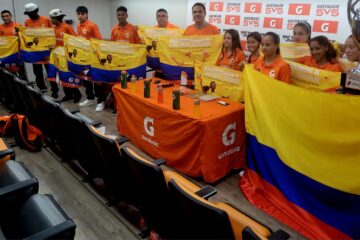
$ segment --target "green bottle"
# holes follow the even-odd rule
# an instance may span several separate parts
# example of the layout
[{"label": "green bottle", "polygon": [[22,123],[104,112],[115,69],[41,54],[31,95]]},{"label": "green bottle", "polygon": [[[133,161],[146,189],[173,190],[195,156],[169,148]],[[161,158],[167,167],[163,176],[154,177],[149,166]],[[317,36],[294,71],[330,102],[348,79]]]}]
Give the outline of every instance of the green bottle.
[{"label": "green bottle", "polygon": [[126,89],[127,87],[127,75],[128,77],[127,71],[123,70],[122,72],[121,70],[121,87],[122,89]]},{"label": "green bottle", "polygon": [[174,89],[172,93],[173,97],[173,109],[175,110],[179,110],[180,108],[180,89]]}]

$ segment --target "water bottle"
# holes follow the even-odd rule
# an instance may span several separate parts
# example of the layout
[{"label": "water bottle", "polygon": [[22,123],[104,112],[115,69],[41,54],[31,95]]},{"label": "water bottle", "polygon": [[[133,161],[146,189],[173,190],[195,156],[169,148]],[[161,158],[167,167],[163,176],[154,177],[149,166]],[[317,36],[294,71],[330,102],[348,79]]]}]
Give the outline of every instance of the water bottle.
[{"label": "water bottle", "polygon": [[127,87],[127,75],[128,77],[127,71],[123,70],[122,72],[121,70],[121,87],[122,89],[126,89]]},{"label": "water bottle", "polygon": [[150,98],[150,85],[151,81],[149,79],[145,79],[144,82],[144,98]]},{"label": "water bottle", "polygon": [[200,110],[200,101],[199,97],[196,97],[194,100],[194,117],[196,118],[200,118],[200,113],[201,115]]},{"label": "water bottle", "polygon": [[131,80],[131,86],[130,90],[131,88],[131,93],[135,93],[137,90],[137,83],[136,82],[137,80],[135,75],[132,75]]},{"label": "water bottle", "polygon": [[172,93],[173,97],[173,109],[175,110],[179,110],[180,108],[180,89],[176,88],[177,89],[174,89]]},{"label": "water bottle", "polygon": [[157,91],[158,95],[157,102],[161,104],[162,102],[163,104],[163,89],[162,85],[158,85],[157,87]]}]

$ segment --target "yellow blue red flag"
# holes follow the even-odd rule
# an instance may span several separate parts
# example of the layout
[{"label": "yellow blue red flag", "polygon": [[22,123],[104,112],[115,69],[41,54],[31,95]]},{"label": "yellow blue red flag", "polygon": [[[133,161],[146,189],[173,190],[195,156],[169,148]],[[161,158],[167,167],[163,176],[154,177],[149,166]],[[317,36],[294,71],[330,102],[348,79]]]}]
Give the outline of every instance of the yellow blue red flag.
[{"label": "yellow blue red flag", "polygon": [[13,72],[17,72],[18,70],[19,57],[18,56],[18,37],[14,37],[8,36],[10,37],[0,37],[0,67]]}]

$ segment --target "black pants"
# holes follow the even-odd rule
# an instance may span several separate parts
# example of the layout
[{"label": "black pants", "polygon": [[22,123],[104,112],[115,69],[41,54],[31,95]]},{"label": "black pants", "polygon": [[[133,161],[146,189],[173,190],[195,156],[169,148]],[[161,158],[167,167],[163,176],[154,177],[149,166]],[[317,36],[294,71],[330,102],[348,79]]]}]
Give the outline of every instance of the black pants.
[{"label": "black pants", "polygon": [[[37,85],[40,90],[46,90],[47,88],[45,84],[43,72],[42,64],[33,64],[33,71],[36,78],[35,80]],[[56,82],[52,81],[50,81],[50,84],[52,93],[58,93],[59,89]],[[46,70],[47,73],[48,71],[48,64],[44,64],[44,66]]]},{"label": "black pants", "polygon": [[70,98],[74,98],[80,96],[81,94],[78,88],[75,88],[63,87],[63,91],[64,91],[66,97]]},{"label": "black pants", "polygon": [[104,102],[106,97],[105,94],[105,86],[102,84],[97,84],[90,81],[83,81],[83,85],[84,85],[86,89],[86,93],[87,99],[91,100],[95,99],[95,95],[97,98],[97,103],[99,103]]}]

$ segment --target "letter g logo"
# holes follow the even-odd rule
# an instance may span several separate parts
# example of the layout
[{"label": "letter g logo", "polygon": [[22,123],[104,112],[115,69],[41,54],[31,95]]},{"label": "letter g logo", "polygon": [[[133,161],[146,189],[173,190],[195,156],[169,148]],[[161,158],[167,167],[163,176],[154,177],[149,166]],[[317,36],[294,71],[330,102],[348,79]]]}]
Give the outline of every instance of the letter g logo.
[{"label": "letter g logo", "polygon": [[154,136],[155,132],[154,134],[154,130],[155,130],[153,125],[154,123],[154,119],[149,117],[145,117],[144,122],[144,129],[146,133],[150,136]]},{"label": "letter g logo", "polygon": [[236,122],[235,122],[228,125],[223,132],[222,137],[223,144],[226,146],[229,146],[235,143],[236,139]]}]

